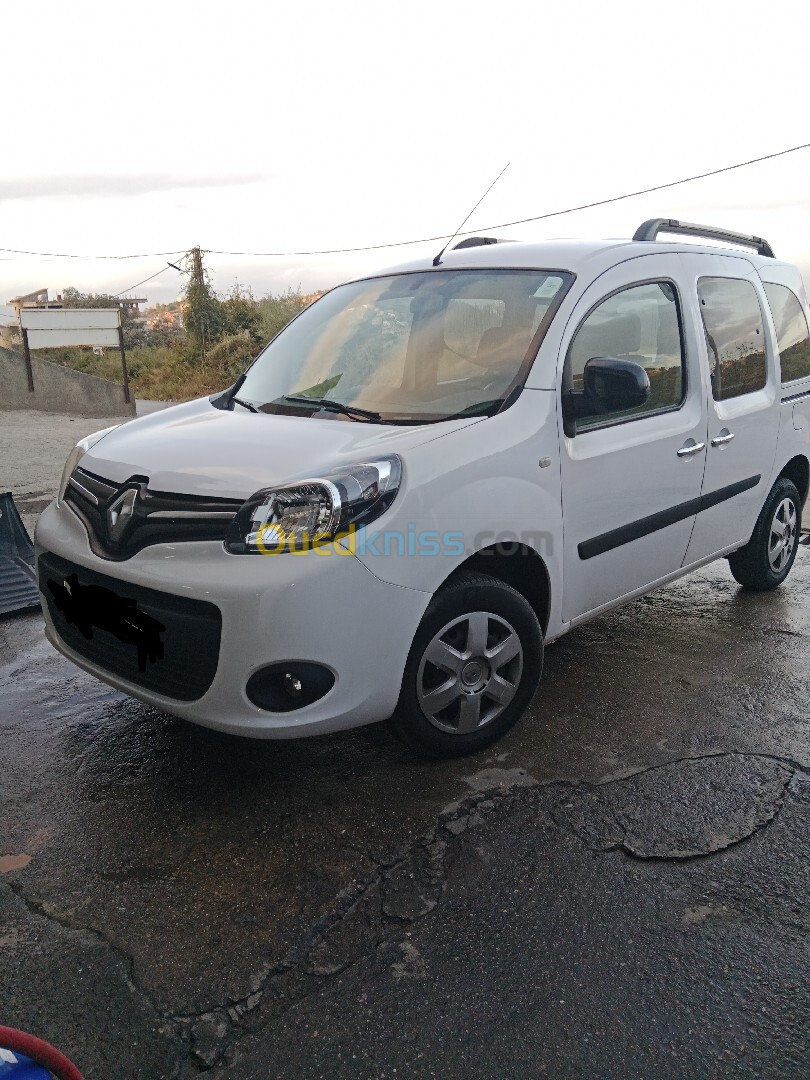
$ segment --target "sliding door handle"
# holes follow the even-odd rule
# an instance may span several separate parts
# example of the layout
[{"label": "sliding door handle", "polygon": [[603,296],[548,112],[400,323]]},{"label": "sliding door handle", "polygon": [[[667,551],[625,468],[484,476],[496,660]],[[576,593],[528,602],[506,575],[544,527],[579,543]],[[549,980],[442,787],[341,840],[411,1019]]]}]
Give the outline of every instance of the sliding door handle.
[{"label": "sliding door handle", "polygon": [[706,445],[704,442],[689,442],[677,450],[677,456],[684,458],[690,457],[704,450]]},{"label": "sliding door handle", "polygon": [[730,433],[726,428],[726,431],[711,440],[711,447],[718,447],[726,444],[735,438],[734,433]]}]

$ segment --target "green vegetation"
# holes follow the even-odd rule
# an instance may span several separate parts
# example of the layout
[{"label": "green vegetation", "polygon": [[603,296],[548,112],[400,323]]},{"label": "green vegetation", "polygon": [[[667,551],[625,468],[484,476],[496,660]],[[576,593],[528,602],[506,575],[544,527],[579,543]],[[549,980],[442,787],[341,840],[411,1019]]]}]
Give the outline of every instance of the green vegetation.
[{"label": "green vegetation", "polygon": [[804,337],[795,343],[786,347],[781,350],[782,381],[786,382],[800,378],[806,378],[810,373],[810,338]]},{"label": "green vegetation", "polygon": [[[218,296],[207,283],[190,282],[182,305],[184,326],[172,325],[167,316],[172,306],[160,306],[148,325],[124,315],[124,333],[130,381],[135,395],[140,398],[182,401],[226,389],[267,343],[314,298],[289,288],[285,293],[254,298],[251,291],[237,284],[226,296]],[[121,380],[121,364],[119,350],[107,347],[101,356],[89,348],[60,348],[40,351],[39,355],[44,359],[117,382]],[[107,294],[82,293],[72,287],[63,291],[63,300],[68,307],[110,307],[118,305],[118,299]]]}]

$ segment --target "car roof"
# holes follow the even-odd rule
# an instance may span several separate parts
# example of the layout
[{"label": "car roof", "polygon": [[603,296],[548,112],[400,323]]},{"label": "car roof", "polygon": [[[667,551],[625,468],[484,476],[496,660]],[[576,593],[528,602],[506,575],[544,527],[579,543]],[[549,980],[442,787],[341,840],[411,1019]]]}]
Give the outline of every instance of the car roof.
[{"label": "car roof", "polygon": [[[443,254],[439,267],[433,267],[433,256],[425,257],[378,271],[369,276],[381,276],[394,273],[454,269],[524,269],[558,269],[593,276],[618,263],[644,255],[670,253],[699,253],[728,255],[745,259],[754,267],[773,266],[777,260],[731,247],[684,242],[636,241],[621,239],[582,240],[560,239],[532,243],[517,241],[489,242],[459,249],[450,248]],[[440,241],[435,249],[438,254]]]}]

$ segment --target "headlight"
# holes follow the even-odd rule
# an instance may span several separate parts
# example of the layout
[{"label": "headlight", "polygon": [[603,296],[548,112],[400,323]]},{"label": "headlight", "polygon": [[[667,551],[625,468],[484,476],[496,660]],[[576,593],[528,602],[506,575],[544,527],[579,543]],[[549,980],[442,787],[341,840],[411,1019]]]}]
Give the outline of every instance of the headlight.
[{"label": "headlight", "polygon": [[321,477],[259,491],[244,504],[229,527],[225,543],[226,549],[233,554],[272,554],[306,549],[327,543],[353,526],[357,528],[377,518],[389,507],[397,492],[401,476],[401,463],[396,454],[372,461],[338,469]]},{"label": "headlight", "polygon": [[57,497],[57,506],[61,505],[63,500],[70,476],[86,452],[96,443],[107,434],[120,425],[114,425],[91,434],[79,441],[69,454],[64,466]]}]

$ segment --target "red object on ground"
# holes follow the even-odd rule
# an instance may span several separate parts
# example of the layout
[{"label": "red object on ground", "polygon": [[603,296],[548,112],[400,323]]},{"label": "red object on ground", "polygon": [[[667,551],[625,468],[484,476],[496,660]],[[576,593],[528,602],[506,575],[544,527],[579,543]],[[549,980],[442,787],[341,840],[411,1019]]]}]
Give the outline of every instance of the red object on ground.
[{"label": "red object on ground", "polygon": [[83,1080],[81,1073],[62,1053],[43,1040],[16,1029],[0,1025],[0,1047],[23,1054],[38,1064],[51,1071],[58,1080]]}]

